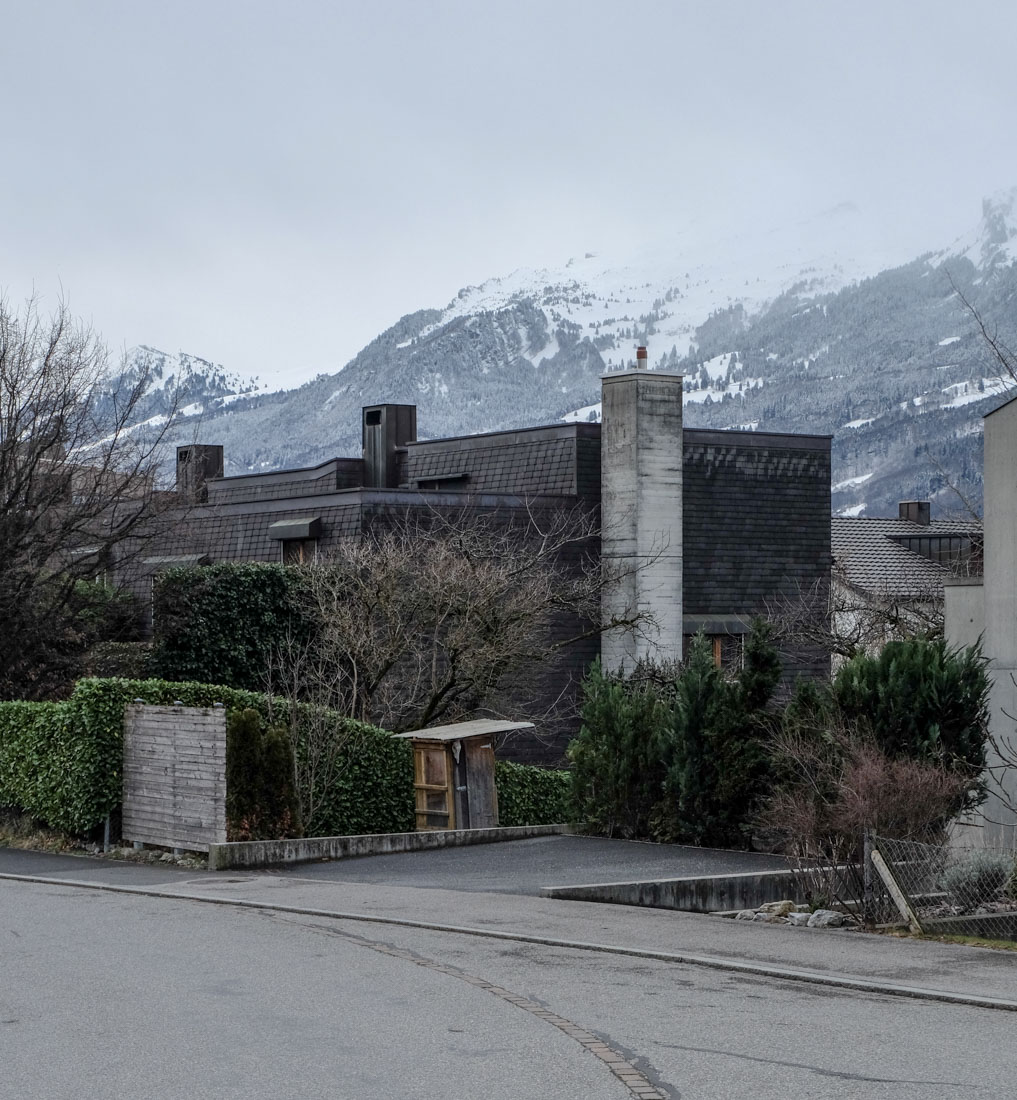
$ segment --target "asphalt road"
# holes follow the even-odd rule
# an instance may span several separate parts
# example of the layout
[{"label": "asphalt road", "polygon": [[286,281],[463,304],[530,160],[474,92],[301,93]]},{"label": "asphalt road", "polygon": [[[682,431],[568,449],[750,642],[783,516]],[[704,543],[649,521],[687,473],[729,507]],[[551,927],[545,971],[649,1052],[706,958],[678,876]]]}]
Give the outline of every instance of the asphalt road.
[{"label": "asphalt road", "polygon": [[554,1095],[574,1100],[624,1097],[625,1091],[591,1056],[541,1021],[463,983],[312,928],[249,912],[6,882],[0,890],[0,1094],[23,1100],[107,1100],[253,1098],[413,1098],[489,1096],[494,1100],[548,1096],[547,1082],[556,1081]]},{"label": "asphalt road", "polygon": [[[853,993],[604,953],[179,900],[6,880],[0,882],[0,1095],[32,1100],[131,1098],[357,1098],[533,1100],[667,1096],[711,1100],[816,1100],[999,1098],[1013,1095],[1013,1013]],[[557,913],[607,911],[606,907],[518,900]],[[625,1061],[642,1093],[611,1070],[612,1059]],[[627,918],[669,921],[675,915],[627,910]],[[341,885],[308,884],[322,897],[343,892]],[[861,938],[819,934],[819,942],[857,942]]]}]

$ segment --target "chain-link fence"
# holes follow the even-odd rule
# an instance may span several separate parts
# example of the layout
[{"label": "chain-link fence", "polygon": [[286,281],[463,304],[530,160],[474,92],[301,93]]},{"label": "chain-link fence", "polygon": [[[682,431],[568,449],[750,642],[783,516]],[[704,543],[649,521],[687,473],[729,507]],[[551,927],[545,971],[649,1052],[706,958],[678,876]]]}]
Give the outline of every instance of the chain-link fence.
[{"label": "chain-link fence", "polygon": [[926,933],[957,934],[1017,940],[1017,851],[993,848],[963,849],[876,836],[874,840],[875,861],[890,875],[886,886],[889,894],[901,893],[896,903],[906,909],[908,921]]}]

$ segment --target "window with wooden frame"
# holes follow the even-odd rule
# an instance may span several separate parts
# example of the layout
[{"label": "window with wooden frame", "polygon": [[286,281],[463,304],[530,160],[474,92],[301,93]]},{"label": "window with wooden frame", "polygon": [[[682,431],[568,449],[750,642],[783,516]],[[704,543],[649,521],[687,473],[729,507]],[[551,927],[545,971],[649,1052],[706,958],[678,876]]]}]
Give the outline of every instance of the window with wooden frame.
[{"label": "window with wooden frame", "polygon": [[304,564],[312,562],[316,558],[317,539],[310,538],[306,539],[297,539],[281,540],[281,559],[284,564]]},{"label": "window with wooden frame", "polygon": [[[742,634],[727,633],[723,634],[705,634],[706,641],[710,646],[715,666],[726,671],[738,671],[742,666],[742,658],[743,638]],[[683,652],[687,655],[695,639],[695,635],[685,635],[683,641]]]}]

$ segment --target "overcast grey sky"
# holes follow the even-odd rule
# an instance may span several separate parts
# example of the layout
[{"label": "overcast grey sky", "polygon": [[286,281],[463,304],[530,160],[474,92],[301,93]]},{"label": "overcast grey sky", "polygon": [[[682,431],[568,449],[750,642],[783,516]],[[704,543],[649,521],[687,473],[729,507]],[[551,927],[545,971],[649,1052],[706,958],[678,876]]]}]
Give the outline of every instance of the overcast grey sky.
[{"label": "overcast grey sky", "polygon": [[1017,184],[1013,119],[1017,96],[1017,5],[1006,2],[751,0],[690,1],[337,0],[0,0],[0,101],[3,105],[0,183],[0,287],[16,300],[34,286],[49,304],[61,293],[117,347],[142,343],[210,358],[237,372],[305,378],[335,369],[403,312],[446,304],[460,287],[526,265],[561,264],[573,253],[668,237],[693,221],[725,233],[751,221],[769,225],[847,200],[938,245],[978,219],[981,196]]}]

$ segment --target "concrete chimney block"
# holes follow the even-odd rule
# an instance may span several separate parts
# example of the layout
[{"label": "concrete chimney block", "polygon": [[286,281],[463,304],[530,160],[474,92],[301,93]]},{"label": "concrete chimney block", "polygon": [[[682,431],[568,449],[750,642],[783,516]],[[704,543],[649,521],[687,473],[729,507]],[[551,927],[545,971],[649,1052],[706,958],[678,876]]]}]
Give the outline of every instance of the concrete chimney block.
[{"label": "concrete chimney block", "polygon": [[647,619],[635,628],[615,628],[604,633],[601,645],[603,667],[614,670],[623,666],[630,671],[640,659],[679,660],[682,654],[682,468],[683,376],[672,372],[634,370],[605,375],[602,380],[602,559],[606,584],[601,604],[604,623],[642,614]]}]

